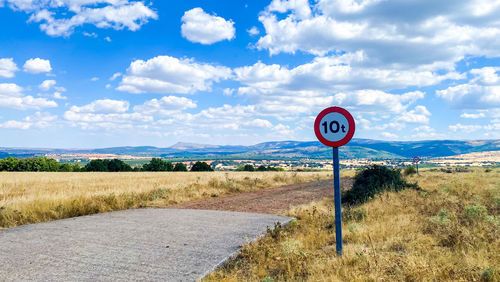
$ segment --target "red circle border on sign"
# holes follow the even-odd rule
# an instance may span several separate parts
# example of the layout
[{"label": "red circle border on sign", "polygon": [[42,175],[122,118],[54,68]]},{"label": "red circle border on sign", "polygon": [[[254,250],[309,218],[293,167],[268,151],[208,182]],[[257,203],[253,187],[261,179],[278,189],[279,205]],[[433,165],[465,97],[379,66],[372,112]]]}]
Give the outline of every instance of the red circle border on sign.
[{"label": "red circle border on sign", "polygon": [[[314,127],[314,131],[317,138],[321,143],[327,146],[332,147],[340,147],[348,143],[352,138],[354,134],[355,130],[355,122],[353,117],[348,111],[343,108],[339,107],[330,107],[325,109],[319,113],[315,120]],[[349,130],[344,138],[338,141],[334,142],[335,141],[330,141],[323,137],[320,132],[320,123],[323,117],[330,113],[332,113],[335,112],[342,114],[347,119],[349,126]]]},{"label": "red circle border on sign", "polygon": [[421,158],[417,156],[413,158],[413,163],[419,163],[421,160]]}]

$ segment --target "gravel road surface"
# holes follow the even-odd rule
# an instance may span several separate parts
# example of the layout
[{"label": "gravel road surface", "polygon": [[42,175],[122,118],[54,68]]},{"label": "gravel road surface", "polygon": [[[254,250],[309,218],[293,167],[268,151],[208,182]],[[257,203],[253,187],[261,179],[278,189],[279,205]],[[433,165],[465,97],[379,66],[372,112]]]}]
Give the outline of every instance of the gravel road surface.
[{"label": "gravel road surface", "polygon": [[265,232],[267,226],[274,226],[275,222],[287,223],[291,218],[281,216],[238,212],[179,209],[140,209],[113,212],[67,219],[0,230],[0,281],[132,281],[136,280],[159,281],[193,281],[207,274],[239,250],[241,245]]},{"label": "gravel road surface", "polygon": [[[244,193],[240,193],[187,202],[172,206],[174,208],[198,209],[209,210],[223,210],[243,212],[262,213],[271,214],[286,215],[291,207],[304,204],[323,199],[325,197],[333,197],[333,179],[297,184],[287,185],[279,187]],[[351,189],[353,182],[353,178],[341,178],[341,187],[342,191]]]}]

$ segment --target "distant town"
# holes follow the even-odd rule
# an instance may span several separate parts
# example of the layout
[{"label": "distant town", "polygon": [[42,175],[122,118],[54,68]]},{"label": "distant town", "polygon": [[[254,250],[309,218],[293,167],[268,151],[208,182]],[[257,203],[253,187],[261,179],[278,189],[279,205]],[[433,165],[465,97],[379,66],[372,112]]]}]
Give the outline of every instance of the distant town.
[{"label": "distant town", "polygon": [[[287,170],[332,170],[332,161],[327,159],[314,159],[310,158],[257,160],[251,159],[227,159],[220,157],[212,159],[204,157],[201,160],[212,166],[214,170],[223,170],[228,171],[235,170],[244,165],[249,164],[255,167],[264,166],[278,167]],[[428,158],[422,158],[420,165],[429,167],[438,166],[473,166],[477,167],[486,166],[500,166],[500,151],[489,151],[485,152],[472,153],[446,157]],[[148,162],[153,158],[149,157],[117,154],[99,154],[85,153],[83,154],[44,154],[46,158],[53,159],[63,163],[76,163],[83,165],[92,160],[101,159],[117,159],[122,160],[128,163],[132,166],[138,166]],[[344,159],[339,161],[343,168],[357,168],[375,164],[393,167],[400,167],[412,165],[413,163],[411,159],[405,160],[398,159],[374,160],[361,158],[359,159]],[[201,158],[183,159],[165,159],[169,161],[185,163],[188,169]]]}]

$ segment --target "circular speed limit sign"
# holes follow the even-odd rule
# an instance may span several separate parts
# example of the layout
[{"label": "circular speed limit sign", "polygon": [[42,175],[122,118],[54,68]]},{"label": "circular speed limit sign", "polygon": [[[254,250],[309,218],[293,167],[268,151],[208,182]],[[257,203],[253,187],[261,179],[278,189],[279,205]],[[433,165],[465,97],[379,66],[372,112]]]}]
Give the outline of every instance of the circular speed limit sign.
[{"label": "circular speed limit sign", "polygon": [[417,156],[413,158],[413,163],[419,163],[421,161],[420,157]]},{"label": "circular speed limit sign", "polygon": [[329,107],[320,112],[316,118],[314,125],[315,134],[319,141],[325,145],[331,147],[339,147],[344,145],[352,139],[355,131],[355,123],[351,114],[345,109],[338,107]]}]

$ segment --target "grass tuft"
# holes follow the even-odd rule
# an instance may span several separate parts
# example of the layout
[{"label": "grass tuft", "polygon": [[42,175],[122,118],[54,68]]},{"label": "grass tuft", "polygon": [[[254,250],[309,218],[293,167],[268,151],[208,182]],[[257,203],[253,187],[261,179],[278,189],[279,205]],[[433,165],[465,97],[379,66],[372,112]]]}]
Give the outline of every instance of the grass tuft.
[{"label": "grass tuft", "polygon": [[182,202],[203,198],[216,197],[220,195],[248,191],[253,191],[282,185],[313,181],[319,178],[328,178],[329,172],[309,172],[236,172],[232,173],[212,172],[185,173],[181,172],[107,173],[61,173],[39,172],[0,172],[0,227],[10,227],[59,219],[125,209],[148,207],[162,207]]},{"label": "grass tuft", "polygon": [[500,281],[500,237],[499,210],[496,200],[500,195],[500,173],[485,173],[483,169],[476,169],[468,173],[452,173],[423,170],[420,176],[412,175],[408,181],[416,181],[424,190],[407,189],[397,192],[390,190],[384,191],[371,201],[353,207],[343,206],[343,225],[344,257],[336,257],[333,200],[329,199],[294,208],[288,214],[297,218],[297,224],[282,227],[279,236],[267,236],[256,242],[246,245],[239,256],[205,279],[209,281],[287,281]]}]

